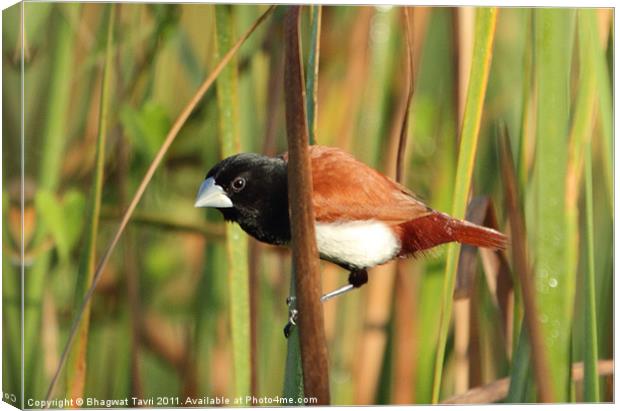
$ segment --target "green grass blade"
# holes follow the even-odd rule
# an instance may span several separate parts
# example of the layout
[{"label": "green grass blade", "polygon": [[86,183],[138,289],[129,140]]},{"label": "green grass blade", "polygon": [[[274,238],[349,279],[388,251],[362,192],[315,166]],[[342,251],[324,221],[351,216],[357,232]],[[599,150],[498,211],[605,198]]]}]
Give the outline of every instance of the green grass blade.
[{"label": "green grass blade", "polygon": [[[251,369],[250,354],[249,274],[248,269],[248,248],[247,237],[238,225],[226,224],[226,245],[228,261],[229,295],[234,377],[235,385],[234,391],[236,396],[245,396],[250,394],[250,373]],[[217,80],[217,94],[221,151],[223,158],[239,153],[241,149],[238,127],[238,84],[237,59],[233,58],[230,65],[223,69]],[[219,5],[215,7],[216,35],[216,61],[220,59],[222,53],[234,46],[234,27],[230,6]]]},{"label": "green grass blade", "polygon": [[[602,164],[605,181],[605,185],[610,208],[614,209],[613,168],[613,127],[614,123],[613,118],[613,99],[612,94],[613,86],[609,74],[606,57],[604,52],[601,48],[600,42],[598,36],[591,42],[590,49],[592,54],[594,67],[597,79],[599,103],[599,115],[602,134],[600,135],[602,146]],[[592,14],[596,12],[596,9],[591,9]],[[590,24],[596,25],[596,21]],[[612,30],[610,37],[614,35]]]},{"label": "green grass blade", "polygon": [[585,147],[585,185],[586,215],[587,269],[584,274],[585,314],[585,327],[584,336],[585,340],[584,353],[584,400],[591,402],[599,402],[599,381],[597,369],[598,354],[597,337],[596,303],[595,290],[594,236],[592,164],[591,142],[588,142]]},{"label": "green grass blade", "polygon": [[575,272],[568,272],[566,265],[567,240],[565,202],[565,186],[567,167],[567,152],[570,91],[569,85],[572,48],[572,37],[575,12],[567,9],[536,9],[535,14],[535,53],[538,101],[537,128],[537,141],[534,176],[534,221],[528,221],[528,226],[532,227],[534,238],[534,279],[539,310],[538,319],[541,323],[546,354],[550,368],[555,371],[551,374],[552,398],[556,401],[569,401],[568,389],[570,378],[570,333],[575,287]]},{"label": "green grass blade", "polygon": [[505,402],[508,403],[523,403],[528,402],[527,395],[527,387],[531,380],[530,366],[531,362],[531,349],[527,329],[523,321],[521,329],[512,362],[512,366],[510,374],[510,381],[509,390]]},{"label": "green grass blade", "polygon": [[598,41],[596,37],[595,10],[582,10],[579,14],[579,85],[569,139],[569,146],[566,185],[566,202],[565,207],[566,211],[567,247],[567,273],[576,272],[578,268],[579,252],[579,210],[578,206],[585,147],[589,140],[592,131],[595,106],[596,78],[594,67],[594,44]]},{"label": "green grass blade", "polygon": [[578,38],[579,42],[579,61],[580,65],[579,86],[573,123],[570,138],[570,147],[567,186],[567,199],[566,203],[568,240],[567,273],[576,272],[578,267],[579,251],[579,214],[578,203],[582,164],[585,157],[585,169],[586,231],[585,235],[586,245],[587,267],[583,275],[584,311],[584,323],[585,331],[583,335],[584,343],[584,400],[593,402],[598,401],[597,350],[597,333],[595,291],[595,277],[593,247],[593,211],[591,141],[595,103],[595,96],[597,81],[595,68],[596,52],[598,40],[596,22],[596,10],[579,10],[578,18],[579,26]]},{"label": "green grass blade", "polygon": [[[95,169],[92,184],[92,190],[89,201],[87,221],[85,228],[85,241],[80,261],[75,292],[74,311],[80,310],[83,298],[92,284],[96,260],[96,247],[102,196],[106,139],[108,131],[111,81],[113,54],[114,4],[108,6],[108,19],[106,53],[101,86],[99,120],[96,152]],[[88,335],[90,311],[90,304],[84,311],[84,319],[79,328],[76,343],[74,344],[67,360],[67,398],[79,398],[83,396],[86,376],[86,356],[88,345]]]},{"label": "green grass blade", "polygon": [[[476,12],[475,34],[472,63],[461,135],[453,204],[452,215],[457,218],[464,218],[471,184],[471,180],[478,142],[479,130],[491,59],[491,55],[497,17],[497,8],[479,8]],[[442,373],[452,306],[458,259],[460,248],[459,244],[451,244],[448,249],[443,292],[439,335],[435,360],[433,383],[432,402],[438,404],[441,385]]]},{"label": "green grass blade", "polygon": [[[593,189],[591,137],[596,80],[595,74],[592,65],[597,66],[598,40],[596,22],[596,10],[579,10],[579,29],[581,80],[587,100],[583,102],[578,101],[576,119],[576,123],[582,127],[576,127],[583,143],[585,163],[585,203],[586,231],[585,235],[586,243],[587,268],[584,272],[584,323],[585,327],[583,335],[585,340],[584,347],[584,400],[590,402],[599,402],[599,380],[597,368],[598,356],[597,334],[598,330],[596,311],[596,301],[594,239],[594,224]],[[608,138],[603,131],[603,142]],[[607,121],[604,114],[601,121]],[[587,112],[581,114],[582,110]],[[603,164],[606,169],[607,164]]]}]

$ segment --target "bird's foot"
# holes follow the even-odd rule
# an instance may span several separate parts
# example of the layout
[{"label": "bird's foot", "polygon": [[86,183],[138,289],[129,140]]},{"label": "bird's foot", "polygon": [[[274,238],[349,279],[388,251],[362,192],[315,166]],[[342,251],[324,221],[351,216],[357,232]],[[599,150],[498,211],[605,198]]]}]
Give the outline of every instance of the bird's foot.
[{"label": "bird's foot", "polygon": [[285,338],[288,339],[293,329],[296,325],[297,315],[298,317],[298,311],[295,306],[296,297],[290,296],[286,298],[286,303],[289,309],[289,316],[288,321],[283,330]]}]

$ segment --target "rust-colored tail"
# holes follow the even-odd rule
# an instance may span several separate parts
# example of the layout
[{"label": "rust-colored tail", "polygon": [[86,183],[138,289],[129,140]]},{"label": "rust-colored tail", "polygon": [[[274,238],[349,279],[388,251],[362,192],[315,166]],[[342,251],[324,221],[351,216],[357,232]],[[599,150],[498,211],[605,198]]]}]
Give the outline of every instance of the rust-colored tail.
[{"label": "rust-colored tail", "polygon": [[504,249],[507,243],[507,239],[505,235],[495,230],[474,224],[466,221],[455,219],[446,214],[438,212],[434,212],[427,215],[401,224],[397,226],[401,234],[401,256],[413,254],[417,252],[429,249],[438,245],[455,241],[464,244],[480,247],[499,249]]}]

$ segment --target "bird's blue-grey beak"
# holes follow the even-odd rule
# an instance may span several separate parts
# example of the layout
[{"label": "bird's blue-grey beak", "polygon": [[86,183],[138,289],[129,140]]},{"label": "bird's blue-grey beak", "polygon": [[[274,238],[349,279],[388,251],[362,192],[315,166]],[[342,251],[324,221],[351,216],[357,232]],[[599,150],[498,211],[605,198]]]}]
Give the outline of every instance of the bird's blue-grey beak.
[{"label": "bird's blue-grey beak", "polygon": [[209,176],[201,185],[198,191],[195,204],[195,207],[232,208],[233,204],[230,198],[226,194],[223,188],[215,183],[215,179]]}]

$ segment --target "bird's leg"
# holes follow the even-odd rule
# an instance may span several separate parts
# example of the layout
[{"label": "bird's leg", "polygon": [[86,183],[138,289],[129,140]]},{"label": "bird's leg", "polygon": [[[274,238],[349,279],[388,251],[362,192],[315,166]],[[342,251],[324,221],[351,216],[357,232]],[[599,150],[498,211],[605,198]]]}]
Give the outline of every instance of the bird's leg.
[{"label": "bird's leg", "polygon": [[287,305],[289,309],[289,316],[288,321],[284,328],[283,333],[284,331],[285,338],[289,337],[292,331],[293,327],[295,327],[298,313],[297,309],[295,307],[295,303],[296,297],[292,296],[288,296],[286,300]]},{"label": "bird's leg", "polygon": [[348,280],[349,284],[341,287],[331,292],[327,293],[321,297],[321,302],[324,302],[353,290],[354,288],[358,288],[368,282],[368,275],[366,269],[357,269],[351,271]]}]

